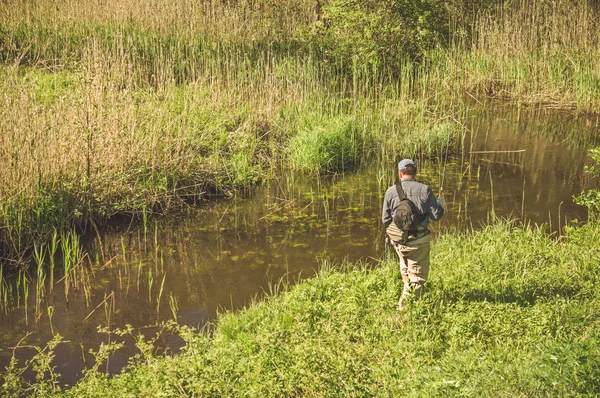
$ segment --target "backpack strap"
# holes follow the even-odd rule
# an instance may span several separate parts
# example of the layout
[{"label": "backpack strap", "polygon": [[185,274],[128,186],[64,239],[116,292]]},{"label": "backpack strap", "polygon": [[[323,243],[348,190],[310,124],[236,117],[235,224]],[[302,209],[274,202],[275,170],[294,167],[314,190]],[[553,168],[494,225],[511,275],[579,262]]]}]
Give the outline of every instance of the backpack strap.
[{"label": "backpack strap", "polygon": [[396,185],[397,192],[399,197],[401,201],[407,199],[406,195],[402,187],[401,182],[397,182]]}]

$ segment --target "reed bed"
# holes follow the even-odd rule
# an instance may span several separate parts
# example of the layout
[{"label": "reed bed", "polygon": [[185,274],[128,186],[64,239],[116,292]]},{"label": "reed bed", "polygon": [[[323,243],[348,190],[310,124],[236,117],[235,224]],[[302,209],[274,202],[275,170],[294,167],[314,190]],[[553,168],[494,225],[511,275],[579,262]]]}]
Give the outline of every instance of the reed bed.
[{"label": "reed bed", "polygon": [[[433,62],[433,70],[445,74],[450,82],[456,79],[465,90],[479,97],[490,95],[525,103],[540,104],[551,107],[598,113],[600,109],[600,66],[597,61],[600,54],[600,15],[597,2],[579,0],[569,1],[520,0],[512,5],[478,17],[472,37],[459,44],[464,50],[444,52],[448,59],[444,60],[437,56]],[[444,80],[444,76],[437,76],[433,80]],[[442,61],[442,65],[437,64],[438,59]]]},{"label": "reed bed", "polygon": [[[288,142],[310,118],[316,129],[326,128],[325,119],[336,123],[350,119],[360,133],[360,146],[353,147],[354,164],[376,156],[378,143],[390,142],[404,131],[435,123],[433,118],[423,115],[425,107],[388,97],[385,102],[364,96],[360,101],[353,100],[347,90],[335,91],[336,81],[323,87],[318,69],[309,61],[276,60],[274,65],[263,63],[244,69],[243,57],[226,65],[224,74],[182,85],[168,83],[160,87],[140,86],[135,81],[135,64],[124,59],[116,60],[97,42],[86,56],[85,69],[80,72],[50,73],[31,68],[2,67],[5,92],[0,129],[5,132],[0,139],[0,160],[4,170],[0,177],[3,184],[1,217],[6,228],[2,234],[4,250],[22,254],[34,241],[47,239],[55,229],[104,221],[116,214],[143,214],[144,210],[162,212],[209,193],[226,192],[229,188],[254,183],[278,168],[285,157]],[[413,148],[405,155],[422,153],[428,157],[427,149]],[[316,170],[324,170],[325,164],[316,164]],[[113,65],[106,66],[105,59],[114,61]]]},{"label": "reed bed", "polygon": [[[453,34],[448,48],[433,48],[422,55],[420,64],[407,59],[380,68],[328,57],[318,42],[319,3],[306,0],[266,1],[155,1],[85,2],[77,0],[8,1],[0,3],[0,166],[0,251],[7,268],[24,267],[35,243],[47,242],[55,229],[87,228],[119,214],[141,216],[151,212],[164,212],[213,193],[228,193],[233,188],[250,185],[297,161],[286,161],[296,151],[304,154],[296,168],[316,172],[356,166],[370,158],[384,162],[399,156],[437,157],[460,139],[466,97],[484,102],[489,95],[592,112],[600,111],[600,72],[598,64],[598,9],[584,0],[551,2],[531,0],[475,15],[471,36]],[[318,153],[347,151],[344,146],[296,136],[318,137],[321,130],[345,124],[352,133],[351,161],[334,161]],[[303,159],[317,159],[315,164],[305,168]]]}]

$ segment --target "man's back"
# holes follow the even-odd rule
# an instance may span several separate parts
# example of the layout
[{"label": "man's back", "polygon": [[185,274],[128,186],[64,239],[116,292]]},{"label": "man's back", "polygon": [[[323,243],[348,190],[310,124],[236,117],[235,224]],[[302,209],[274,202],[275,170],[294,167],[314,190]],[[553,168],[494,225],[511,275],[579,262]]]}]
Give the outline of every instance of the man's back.
[{"label": "man's back", "polygon": [[[419,213],[427,215],[420,224],[422,228],[427,229],[430,219],[436,221],[440,220],[444,213],[444,209],[437,201],[434,196],[432,191],[428,185],[418,182],[411,178],[409,179],[403,179],[401,183],[404,191],[408,199],[414,203]],[[395,210],[398,206],[400,202],[397,191],[396,186],[394,185],[387,189],[384,199],[384,203],[382,215],[382,220],[385,227],[389,226],[392,222],[395,214]]]}]

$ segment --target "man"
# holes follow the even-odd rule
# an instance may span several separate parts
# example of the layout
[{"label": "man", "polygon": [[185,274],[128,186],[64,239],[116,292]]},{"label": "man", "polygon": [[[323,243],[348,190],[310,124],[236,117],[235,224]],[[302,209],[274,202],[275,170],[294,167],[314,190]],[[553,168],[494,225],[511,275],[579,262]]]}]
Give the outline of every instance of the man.
[{"label": "man", "polygon": [[429,220],[439,221],[444,213],[442,195],[437,201],[430,187],[415,180],[417,169],[413,159],[404,159],[398,163],[398,170],[400,183],[406,198],[414,204],[421,220],[417,225],[416,231],[409,232],[400,230],[394,221],[395,214],[400,204],[399,190],[395,185],[388,188],[385,194],[383,206],[382,219],[387,235],[398,255],[400,260],[400,268],[404,287],[396,309],[401,311],[406,298],[412,294],[415,300],[421,295],[422,288],[428,277],[430,262],[430,248],[431,236],[428,228]]}]

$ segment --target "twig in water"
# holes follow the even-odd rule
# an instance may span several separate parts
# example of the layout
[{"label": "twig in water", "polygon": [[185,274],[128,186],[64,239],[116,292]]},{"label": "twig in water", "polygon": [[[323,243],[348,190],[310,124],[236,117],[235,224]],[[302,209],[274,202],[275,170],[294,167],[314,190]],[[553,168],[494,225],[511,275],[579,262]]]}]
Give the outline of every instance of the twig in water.
[{"label": "twig in water", "polygon": [[524,149],[520,149],[522,150],[516,150],[498,151],[470,151],[471,154],[477,154],[496,153],[521,153],[527,151]]},{"label": "twig in water", "polygon": [[97,307],[92,310],[84,320],[85,321],[101,306],[106,303],[109,298],[111,298],[111,296],[114,296],[114,291],[104,299]]}]

